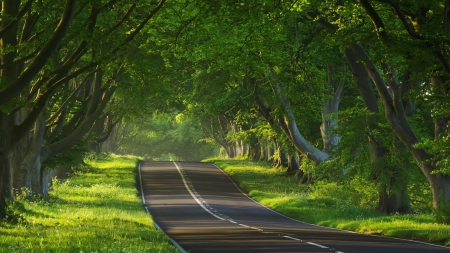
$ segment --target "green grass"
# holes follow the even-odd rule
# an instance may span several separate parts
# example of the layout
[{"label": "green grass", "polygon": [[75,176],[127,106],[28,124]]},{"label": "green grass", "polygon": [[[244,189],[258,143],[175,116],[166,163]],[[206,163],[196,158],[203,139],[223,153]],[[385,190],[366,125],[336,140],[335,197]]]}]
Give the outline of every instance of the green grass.
[{"label": "green grass", "polygon": [[409,215],[384,215],[375,211],[373,207],[376,200],[376,192],[369,190],[374,187],[366,187],[370,182],[356,180],[349,185],[338,185],[334,183],[319,182],[314,185],[299,184],[299,180],[294,177],[285,176],[284,170],[277,168],[271,168],[267,164],[249,161],[243,161],[219,158],[212,158],[204,161],[213,162],[223,169],[237,181],[248,193],[255,200],[279,212],[296,219],[320,225],[365,233],[425,241],[446,245],[450,245],[450,226],[436,223],[435,219],[431,214]]},{"label": "green grass", "polygon": [[62,182],[54,182],[53,188],[48,199],[28,201],[20,198],[14,202],[12,207],[19,218],[14,222],[0,224],[0,252],[128,252],[179,252],[171,243],[167,236],[154,227],[152,218],[143,210],[135,185],[135,172],[137,157],[111,156],[110,157],[91,161],[72,177]]}]

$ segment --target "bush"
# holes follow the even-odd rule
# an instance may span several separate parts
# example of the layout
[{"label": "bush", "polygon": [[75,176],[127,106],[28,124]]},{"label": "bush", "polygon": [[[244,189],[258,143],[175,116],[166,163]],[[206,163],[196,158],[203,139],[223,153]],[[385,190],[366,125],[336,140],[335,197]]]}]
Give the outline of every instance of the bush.
[{"label": "bush", "polygon": [[442,224],[446,224],[450,225],[450,200],[448,200],[446,204],[444,200],[442,200],[441,203],[440,207],[435,208],[433,214],[437,222]]},{"label": "bush", "polygon": [[26,188],[22,188],[22,190],[16,194],[15,198],[10,199],[6,199],[6,214],[4,220],[3,218],[3,222],[8,223],[16,224],[24,220],[24,216],[23,216],[26,211],[25,207],[23,203],[27,198],[29,194],[29,190]]}]

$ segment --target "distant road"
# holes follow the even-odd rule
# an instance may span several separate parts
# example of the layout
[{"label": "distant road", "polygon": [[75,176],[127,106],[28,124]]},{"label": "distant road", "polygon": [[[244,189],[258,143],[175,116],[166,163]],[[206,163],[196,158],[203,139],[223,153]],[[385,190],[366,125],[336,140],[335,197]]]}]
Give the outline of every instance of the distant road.
[{"label": "distant road", "polygon": [[410,252],[421,253],[450,252],[450,248],[411,241],[365,235],[307,224],[284,216],[267,208],[252,200],[240,191],[230,178],[221,170],[211,163],[180,162],[143,162],[140,166],[142,197],[145,206],[161,229],[185,251],[193,253],[234,252],[252,253],[271,252],[277,253],[286,252],[320,252],[397,253]]}]

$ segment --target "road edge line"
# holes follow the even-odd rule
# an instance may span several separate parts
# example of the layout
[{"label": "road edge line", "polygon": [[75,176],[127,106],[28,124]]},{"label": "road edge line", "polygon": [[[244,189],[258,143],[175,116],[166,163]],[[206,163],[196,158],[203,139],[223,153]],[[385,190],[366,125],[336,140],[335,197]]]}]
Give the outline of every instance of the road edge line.
[{"label": "road edge line", "polygon": [[[138,165],[139,178],[140,182],[141,194],[141,199],[144,206],[144,208],[149,215],[151,215],[151,213],[146,205],[146,204],[144,196],[142,183],[141,168],[141,163],[142,163],[141,161]],[[161,228],[153,219],[153,216],[152,218],[153,222],[155,227],[156,228],[164,233],[169,239],[174,246],[182,253],[187,253],[179,244],[165,233]]]},{"label": "road edge line", "polygon": [[142,180],[141,173],[141,163],[142,163],[141,161],[138,165],[139,178],[140,182],[141,194],[141,200],[144,206],[145,204],[146,206],[146,203],[143,192]]}]

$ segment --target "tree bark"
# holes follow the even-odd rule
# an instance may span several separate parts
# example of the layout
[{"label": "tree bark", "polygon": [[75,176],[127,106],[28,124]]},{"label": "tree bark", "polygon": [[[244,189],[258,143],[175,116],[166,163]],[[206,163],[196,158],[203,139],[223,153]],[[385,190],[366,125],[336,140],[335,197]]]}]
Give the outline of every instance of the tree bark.
[{"label": "tree bark", "polygon": [[284,115],[284,120],[287,127],[288,133],[288,137],[293,143],[297,150],[306,156],[317,164],[319,164],[324,161],[330,156],[326,153],[316,148],[309,143],[303,136],[298,129],[294,114],[291,108],[290,102],[288,98],[286,88],[284,84],[272,84],[273,90],[282,106],[283,111]]},{"label": "tree bark", "polygon": [[423,149],[413,147],[419,140],[406,118],[406,115],[401,98],[401,93],[395,72],[388,64],[384,64],[384,70],[388,84],[389,82],[389,88],[376,67],[371,61],[363,47],[355,43],[351,43],[350,47],[360,61],[364,62],[364,67],[374,83],[382,100],[385,111],[385,116],[390,126],[393,131],[405,145],[414,157],[422,172],[429,182],[433,196],[433,203],[434,207],[440,207],[443,203],[447,203],[450,198],[450,175],[444,175],[440,173],[432,174],[437,168],[428,160],[434,156],[428,153]]},{"label": "tree bark", "polygon": [[52,156],[62,151],[72,147],[81,140],[81,139],[90,129],[95,121],[99,118],[110,99],[115,91],[115,86],[106,91],[101,102],[97,106],[95,111],[91,114],[86,116],[84,120],[76,127],[71,134],[60,140],[50,144],[43,147],[41,153],[41,162],[43,163],[49,159]]},{"label": "tree bark", "polygon": [[287,156],[288,162],[287,162],[288,164],[286,173],[289,175],[293,175],[299,172],[299,163],[298,158],[296,152],[293,152],[293,150],[290,150],[288,153],[288,158]]},{"label": "tree bark", "polygon": [[0,167],[0,219],[4,218],[6,214],[6,198],[12,198],[11,187],[12,183],[10,174],[10,155],[13,150],[12,142],[12,138],[14,126],[14,122],[11,115],[6,114],[0,111]]},{"label": "tree bark", "polygon": [[[349,47],[345,52],[345,56],[348,63],[352,70],[353,78],[355,84],[360,93],[364,104],[367,109],[374,114],[366,117],[367,126],[370,132],[374,133],[378,132],[378,125],[377,125],[379,109],[376,97],[372,87],[372,83],[370,78],[362,63],[358,62],[355,55]],[[389,183],[391,187],[397,184],[401,184],[402,191],[398,192],[389,191],[385,185],[379,192],[379,201],[377,206],[377,210],[384,213],[411,213],[412,211],[409,204],[409,198],[407,194],[407,190],[406,181],[392,177]],[[372,161],[372,165],[383,159],[388,152],[385,147],[379,145],[382,143],[379,136],[369,135],[369,151]],[[387,166],[383,169],[383,171],[392,175],[395,175],[394,168]],[[378,178],[378,176],[374,174],[374,178]]]},{"label": "tree bark", "polygon": [[41,165],[40,158],[41,149],[44,145],[44,137],[46,126],[46,112],[42,112],[35,124],[34,132],[33,134],[32,141],[29,146],[27,154],[24,159],[21,165],[21,170],[26,171],[26,181],[23,187],[27,187],[30,191],[30,195],[47,195],[43,191],[43,186],[41,185],[42,179]]},{"label": "tree bark", "polygon": [[[58,47],[60,43],[66,34],[72,21],[72,19],[76,9],[77,0],[66,0],[65,8],[59,23],[53,33],[34,58],[32,62],[28,66],[19,76],[9,80],[11,83],[7,87],[0,91],[0,100],[3,103],[7,103],[19,95],[22,90],[27,86],[45,65],[51,55]],[[15,39],[17,32],[17,27],[12,33]],[[18,5],[19,1],[6,1],[9,2],[14,2]],[[16,12],[18,7],[13,6]],[[16,45],[17,41],[15,41]]]},{"label": "tree bark", "polygon": [[326,89],[325,95],[331,97],[331,98],[324,100],[322,115],[322,123],[320,127],[322,137],[323,141],[323,152],[330,154],[332,147],[337,145],[340,139],[340,136],[330,133],[330,128],[337,127],[338,121],[336,113],[338,112],[339,104],[341,100],[343,92],[344,84],[343,78],[339,83],[337,83],[335,70],[334,66],[328,65],[327,67],[328,85]]}]

